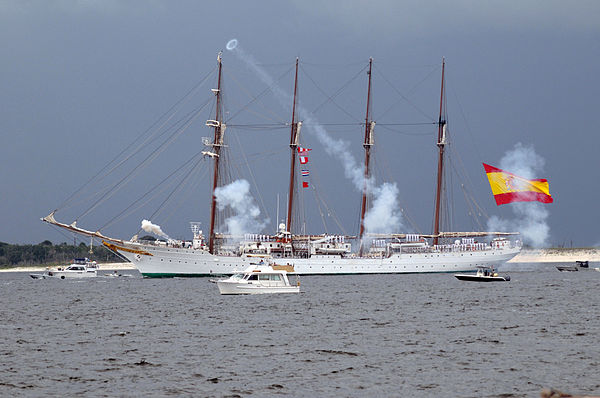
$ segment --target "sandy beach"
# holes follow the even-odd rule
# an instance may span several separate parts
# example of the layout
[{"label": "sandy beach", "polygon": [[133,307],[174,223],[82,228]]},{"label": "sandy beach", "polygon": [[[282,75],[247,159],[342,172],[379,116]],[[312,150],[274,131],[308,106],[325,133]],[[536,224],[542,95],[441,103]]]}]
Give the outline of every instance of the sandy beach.
[{"label": "sandy beach", "polygon": [[534,249],[522,250],[521,253],[509,261],[509,263],[573,263],[576,261],[581,261],[600,262],[600,249],[596,248],[572,248],[568,249],[562,248],[551,248],[549,249]]},{"label": "sandy beach", "polygon": [[[573,263],[576,261],[581,261],[600,262],[600,249],[594,248],[574,248],[570,249],[556,248],[546,249],[524,250],[518,255],[509,261],[509,263]],[[100,271],[127,270],[134,270],[135,268],[132,263],[125,262],[119,263],[110,263],[100,264]],[[28,272],[43,271],[48,267],[44,266],[23,266],[25,267],[4,268],[0,269],[0,272]]]}]

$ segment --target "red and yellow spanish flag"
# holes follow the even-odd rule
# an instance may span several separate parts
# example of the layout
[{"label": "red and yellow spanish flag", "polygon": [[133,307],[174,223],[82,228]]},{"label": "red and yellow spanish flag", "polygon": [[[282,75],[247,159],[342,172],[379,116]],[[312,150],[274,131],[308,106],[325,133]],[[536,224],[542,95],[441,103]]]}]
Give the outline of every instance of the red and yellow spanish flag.
[{"label": "red and yellow spanish flag", "polygon": [[496,203],[500,205],[514,202],[533,201],[538,201],[544,203],[552,203],[553,199],[549,192],[549,185],[547,179],[535,179],[529,180],[511,173],[483,163]]}]

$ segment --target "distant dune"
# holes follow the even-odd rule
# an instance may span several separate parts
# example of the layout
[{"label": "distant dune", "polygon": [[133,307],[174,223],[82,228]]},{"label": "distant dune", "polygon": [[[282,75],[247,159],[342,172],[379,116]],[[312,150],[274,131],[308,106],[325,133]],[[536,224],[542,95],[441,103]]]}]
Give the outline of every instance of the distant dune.
[{"label": "distant dune", "polygon": [[600,248],[549,248],[547,249],[525,249],[518,255],[509,261],[509,263],[529,263],[538,262],[542,263],[547,262],[574,262],[579,260],[581,261],[600,262]]}]

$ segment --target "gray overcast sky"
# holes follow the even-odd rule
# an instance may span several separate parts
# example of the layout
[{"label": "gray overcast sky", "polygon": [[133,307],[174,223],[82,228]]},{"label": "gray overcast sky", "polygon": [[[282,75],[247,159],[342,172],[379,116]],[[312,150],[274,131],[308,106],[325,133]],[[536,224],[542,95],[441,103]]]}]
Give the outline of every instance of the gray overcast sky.
[{"label": "gray overcast sky", "polygon": [[[538,178],[548,178],[555,203],[548,205],[549,245],[591,246],[600,244],[598,199],[600,192],[598,113],[600,106],[598,70],[600,63],[600,2],[596,1],[313,1],[99,1],[0,1],[0,43],[4,54],[0,64],[1,204],[0,241],[14,243],[60,242],[70,239],[38,221],[67,198],[215,67],[216,55],[231,38],[237,38],[244,51],[260,61],[275,78],[290,67],[298,56],[308,74],[317,81],[331,82],[330,94],[373,57],[376,63],[374,101],[375,116],[397,102],[399,98],[384,88],[382,75],[405,93],[415,94],[411,104],[401,101],[399,110],[381,116],[389,123],[435,121],[439,90],[439,65],[443,55],[447,59],[449,125],[480,203],[488,214],[509,219],[514,216],[509,206],[495,206],[480,162],[498,166],[501,158],[517,144],[531,145],[546,163]],[[383,177],[398,182],[402,205],[425,234],[431,230],[435,126],[422,135],[395,134],[376,128]],[[260,132],[241,142],[247,155],[281,150],[266,162],[254,162],[256,183],[252,190],[261,192],[270,221],[267,233],[273,230],[277,194],[285,197],[288,161],[286,153],[287,129],[273,143],[262,144]],[[319,152],[318,143],[306,133],[304,143],[312,148],[311,172],[321,171],[323,194],[348,233],[356,233],[359,198],[335,162]],[[203,181],[171,217],[156,220],[172,236],[189,237],[187,221],[208,221],[208,188]],[[247,88],[256,95],[264,89],[233,54],[224,52],[227,95],[233,106],[240,80],[248,79]],[[363,120],[367,76],[362,74],[340,101],[356,102],[356,120]],[[116,200],[80,226],[96,230],[126,206]],[[136,215],[130,221],[110,227],[105,233],[127,238],[137,232],[142,215]],[[199,137],[211,135],[201,122],[187,132],[184,148],[200,143]],[[162,162],[174,161],[171,170],[190,154],[174,144]],[[312,111],[319,103],[312,101],[306,78],[300,88],[303,104]],[[355,155],[361,156],[360,128],[356,136],[332,134],[356,144]],[[289,112],[273,108],[280,120],[290,120]],[[283,171],[263,179],[278,161]],[[281,86],[289,92],[291,84],[287,76]],[[68,214],[56,215],[59,220],[71,222]],[[321,233],[323,228],[315,224],[309,232]],[[140,177],[138,191],[146,189]],[[470,224],[459,225],[459,229],[470,229]],[[326,111],[317,117],[328,120]],[[339,232],[330,222],[330,232]],[[271,140],[274,133],[264,133]]]}]

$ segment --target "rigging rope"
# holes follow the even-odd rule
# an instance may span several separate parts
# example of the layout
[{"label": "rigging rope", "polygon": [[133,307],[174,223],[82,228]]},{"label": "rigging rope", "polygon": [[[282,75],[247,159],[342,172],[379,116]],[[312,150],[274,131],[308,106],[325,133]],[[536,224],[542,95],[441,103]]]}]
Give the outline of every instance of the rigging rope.
[{"label": "rigging rope", "polygon": [[338,227],[342,233],[347,235],[346,229],[342,225],[335,212],[328,206],[327,202],[323,196],[319,194],[320,190],[317,190],[316,187],[321,186],[319,175],[315,170],[311,172],[311,180],[315,185],[315,189],[313,189],[314,194],[316,199],[318,203],[320,202],[325,208],[327,212],[327,216],[333,220]]},{"label": "rigging rope", "polygon": [[[238,85],[251,99],[246,105],[241,108],[234,114],[228,118],[226,123],[238,116],[247,109],[255,102],[259,101],[259,99],[267,93],[273,92],[273,87],[285,76],[294,68],[292,67],[279,76],[274,82],[272,86],[267,87],[256,96],[253,97],[250,91],[249,91],[235,79],[233,75],[233,79]],[[272,112],[270,112],[274,118],[269,118],[265,117],[266,119],[275,120],[280,116]],[[264,104],[260,104],[264,107]],[[268,110],[270,108],[265,108]]]},{"label": "rigging rope", "polygon": [[[255,187],[259,198],[260,204],[265,214],[268,216],[269,214],[266,209],[263,198],[261,194],[261,190],[259,189],[253,172],[249,165],[248,159],[244,150],[241,150],[242,155],[251,178],[253,186]],[[233,137],[234,136],[240,148],[244,148],[243,147],[239,138],[238,134],[237,134],[234,129],[233,133]]]},{"label": "rigging rope", "polygon": [[[203,159],[204,158],[199,158],[195,163],[176,186],[163,201],[157,208],[154,212],[150,217],[151,220],[155,218],[165,208],[168,201],[172,198],[175,193],[180,190],[184,183],[186,183],[192,174],[193,171],[197,170],[198,166]],[[141,230],[141,227],[138,231],[138,234]]]},{"label": "rigging rope", "polygon": [[[185,203],[192,191],[192,189],[190,188],[186,194],[181,196],[181,198],[178,203],[176,203],[171,207],[172,211],[164,218],[164,222],[170,219],[176,211],[182,207],[183,203]],[[202,169],[198,167],[194,168],[195,174],[190,176],[189,180],[196,181],[200,181],[198,180],[207,174],[208,168]],[[190,187],[194,186],[191,184],[186,184],[186,187]],[[202,173],[199,171],[202,170]]]},{"label": "rigging rope", "polygon": [[345,90],[346,87],[355,80],[366,70],[368,66],[365,66],[355,75],[330,96],[322,90],[320,86],[315,82],[302,66],[300,68],[306,75],[309,79],[315,86],[327,99],[313,110],[312,113],[316,115],[318,110],[326,104],[332,102],[335,106],[354,120],[358,122],[361,121],[352,114],[347,111],[335,102],[334,99]]},{"label": "rigging rope", "polygon": [[[153,123],[145,130],[140,134],[127,146],[92,177],[64,201],[56,210],[57,211],[63,209],[71,203],[71,200],[93,181],[106,169],[122,155],[128,151],[138,140],[150,131],[167,115],[173,111],[173,112],[155,131],[150,137],[161,129],[177,112],[176,108],[189,100],[192,96],[206,81],[211,75],[215,73],[216,68],[214,68],[208,73],[197,83],[181,98],[177,101]],[[124,162],[128,160],[133,155],[131,155],[112,168],[106,175],[107,176]]]},{"label": "rigging rope", "polygon": [[[438,133],[436,132],[432,132],[414,133],[393,129],[392,129],[388,127],[390,125],[382,124],[377,124],[378,128],[380,125],[382,128],[391,132],[397,133],[402,135],[413,136],[430,136]],[[430,124],[438,124],[436,123],[427,123]]]},{"label": "rigging rope", "polygon": [[[411,101],[392,84],[386,77],[383,73],[379,73],[385,82],[386,81],[392,89],[404,99],[407,103],[424,116],[428,119],[433,121],[435,119],[422,110]],[[416,85],[408,92],[410,92],[414,89],[429,77],[429,75],[433,73],[433,71],[424,79]],[[389,111],[398,101],[388,108],[381,116]],[[375,66],[378,71],[380,70]]]},{"label": "rigging rope", "polygon": [[[173,176],[180,172],[184,168],[190,164],[194,159],[200,155],[200,153],[196,153],[189,159],[183,164],[160,181],[142,195],[135,201],[122,211],[111,219],[104,225],[99,229],[103,229],[113,224],[127,215],[131,214],[131,212],[141,207],[147,203],[163,191],[166,190],[166,182],[173,180]],[[162,188],[159,191],[142,203],[142,201],[153,191],[157,190],[157,188]]]},{"label": "rigging rope", "polygon": [[161,153],[180,135],[184,132],[199,115],[201,110],[209,102],[207,102],[193,114],[181,128],[177,129],[157,148],[141,163],[134,168],[131,172],[126,175],[118,182],[113,187],[113,189],[105,194],[99,199],[82,214],[76,219],[82,218],[94,209],[105,200],[113,195],[123,186],[125,182],[145,168],[150,163]]}]

